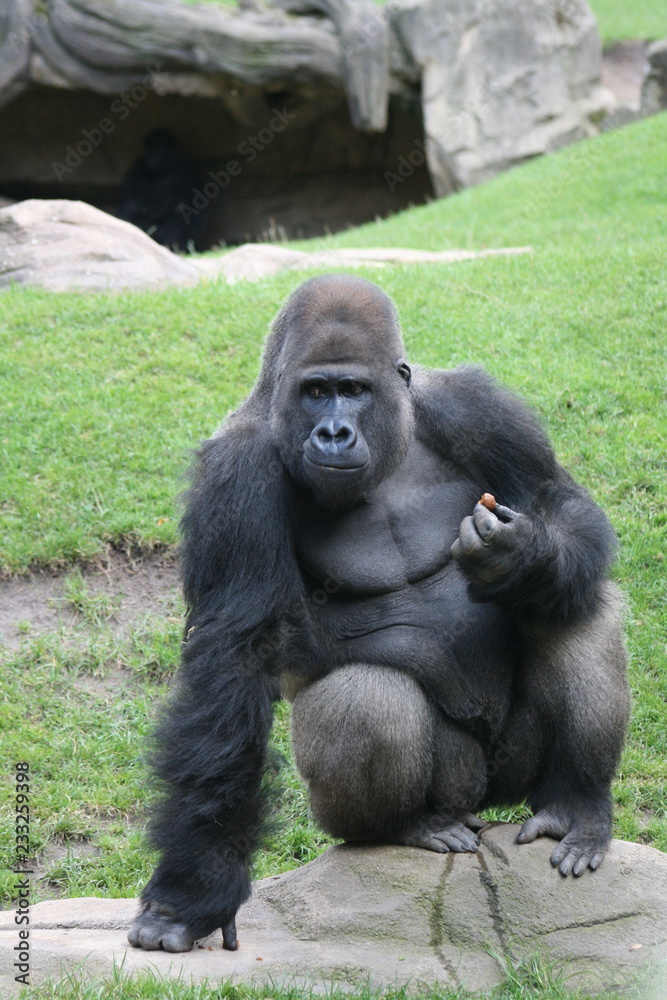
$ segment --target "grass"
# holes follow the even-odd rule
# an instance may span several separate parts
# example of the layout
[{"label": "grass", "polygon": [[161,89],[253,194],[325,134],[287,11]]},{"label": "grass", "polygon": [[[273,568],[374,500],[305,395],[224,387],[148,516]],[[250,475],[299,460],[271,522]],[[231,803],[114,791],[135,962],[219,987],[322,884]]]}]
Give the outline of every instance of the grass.
[{"label": "grass", "polygon": [[[91,980],[83,971],[71,973],[59,984],[49,984],[27,991],[22,1000],[95,1000],[318,1000],[323,993],[305,986],[280,986],[270,983],[257,987],[228,982],[211,982],[188,983],[180,979],[163,979],[158,973],[151,971],[132,976],[117,968],[113,976]],[[505,983],[485,995],[486,1000],[530,1000],[537,997],[541,1000],[597,1000],[592,995],[580,993],[575,996],[538,959],[529,959],[517,967],[508,966]],[[363,988],[351,995],[346,989],[332,988],[325,993],[329,1000],[409,1000],[411,994],[405,988],[382,990]],[[613,994],[618,1000],[661,1000],[659,975],[648,971],[636,984]],[[480,994],[471,995],[460,990],[426,989],[418,993],[420,1000],[481,1000]]]},{"label": "grass", "polygon": [[[657,0],[636,0],[631,5],[623,0],[590,0],[590,5],[597,19],[600,32],[604,44],[608,46],[619,40],[628,39],[643,39],[652,40],[667,37],[667,16],[664,5]],[[238,7],[237,0],[205,0],[226,7]],[[185,0],[189,3],[200,3],[204,0]],[[388,0],[375,0],[382,5]]]},{"label": "grass", "polygon": [[591,0],[590,5],[597,19],[600,32],[604,44],[608,46],[619,40],[628,39],[640,39],[653,40],[667,37],[667,12],[664,5],[654,0],[637,0],[630,4],[622,0]]},{"label": "grass", "polygon": [[[154,861],[139,832],[147,804],[146,775],[141,759],[142,748],[177,661],[181,635],[181,617],[152,616],[117,641],[103,625],[90,619],[82,627],[27,640],[19,652],[4,657],[0,727],[6,734],[2,773],[9,775],[13,761],[28,760],[33,778],[30,797],[32,847],[39,857],[48,845],[61,847],[53,860],[38,864],[40,876],[34,883],[33,902],[59,895],[132,897],[149,876]],[[273,737],[274,755],[281,766],[268,776],[273,799],[280,804],[256,867],[256,878],[309,861],[329,842],[308,819],[306,796],[290,758],[287,704],[277,706]],[[12,841],[11,786],[4,782],[1,833],[5,845],[0,884],[0,896],[7,902],[15,880],[8,867]]]},{"label": "grass", "polygon": [[[609,511],[622,543],[616,575],[626,593],[635,713],[616,788],[616,835],[667,849],[667,683],[665,537],[667,479],[665,397],[667,210],[664,189],[667,115],[662,115],[528,164],[474,190],[332,238],[317,245],[398,245],[429,248],[533,245],[534,255],[439,266],[367,271],[399,304],[410,359],[439,367],[475,360],[529,399],[547,426],[562,461]],[[302,276],[288,275],[256,285],[216,286],[141,295],[56,295],[28,289],[11,289],[0,296],[1,453],[4,497],[0,511],[0,562],[6,573],[21,571],[34,562],[69,565],[109,544],[154,547],[175,542],[179,490],[189,451],[248,390],[257,371],[260,346],[267,322]],[[36,851],[55,843],[66,849],[44,868],[35,894],[130,896],[141,890],[153,861],[138,832],[146,806],[145,775],[140,759],[143,740],[179,655],[180,616],[151,617],[118,640],[107,627],[113,604],[93,596],[73,566],[66,593],[86,626],[45,637],[27,631],[19,652],[5,654],[1,681],[2,773],[9,775],[13,761],[29,759],[33,775],[32,832]],[[315,855],[327,843],[308,819],[304,793],[290,761],[285,707],[278,709],[273,743],[287,762],[273,778],[281,805],[266,849],[257,860],[257,876],[290,868]],[[195,1000],[197,987],[156,985],[149,980],[138,984],[73,984],[33,993],[34,998],[154,997]],[[508,981],[496,998],[565,997],[565,987],[523,978],[517,986]],[[10,783],[0,785],[2,844],[10,844]],[[232,996],[219,986],[208,996]],[[240,1000],[253,994],[236,986]]]}]

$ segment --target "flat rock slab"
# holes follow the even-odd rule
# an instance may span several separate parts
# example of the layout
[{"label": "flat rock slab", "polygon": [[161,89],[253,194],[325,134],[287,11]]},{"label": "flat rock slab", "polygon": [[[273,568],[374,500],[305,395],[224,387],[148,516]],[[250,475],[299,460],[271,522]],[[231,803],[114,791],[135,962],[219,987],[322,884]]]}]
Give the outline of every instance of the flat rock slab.
[{"label": "flat rock slab", "polygon": [[159,290],[177,286],[192,286],[206,280],[219,280],[230,284],[240,280],[255,281],[289,270],[349,268],[393,264],[454,263],[479,257],[531,253],[531,247],[491,249],[476,251],[454,249],[434,252],[396,248],[340,249],[309,253],[271,244],[247,244],[219,257],[183,257],[158,244],[138,228],[83,202],[60,199],[48,200],[30,199],[0,209],[0,288],[16,284],[36,286],[53,291],[132,291]]},{"label": "flat rock slab", "polygon": [[334,270],[361,267],[383,267],[387,265],[450,264],[486,257],[519,255],[533,252],[531,247],[489,249],[480,251],[453,249],[438,251],[427,251],[408,248],[342,248],[308,252],[300,251],[278,245],[249,243],[241,246],[221,257],[200,258],[197,263],[210,277],[222,277],[229,285],[241,280],[255,281],[289,270],[311,270],[315,269]]},{"label": "flat rock slab", "polygon": [[[519,848],[514,842],[519,827],[497,823],[482,833],[482,846],[476,855],[440,855],[412,848],[335,846],[302,868],[257,882],[251,900],[241,909],[237,922],[240,944],[238,952],[222,951],[220,931],[196,945],[191,953],[175,955],[132,949],[127,943],[126,930],[137,910],[137,900],[71,899],[43,902],[31,908],[31,982],[35,984],[79,965],[90,975],[103,975],[122,962],[126,971],[150,967],[163,975],[217,981],[228,979],[350,986],[369,983],[376,986],[437,984],[471,990],[486,989],[503,980],[502,957],[515,961],[538,952],[561,970],[572,988],[606,989],[631,977],[647,960],[667,962],[667,856],[652,848],[614,840],[601,871],[565,880],[548,863],[554,841],[542,840]],[[19,991],[10,972],[18,939],[13,910],[0,913],[1,995],[9,997]]]}]

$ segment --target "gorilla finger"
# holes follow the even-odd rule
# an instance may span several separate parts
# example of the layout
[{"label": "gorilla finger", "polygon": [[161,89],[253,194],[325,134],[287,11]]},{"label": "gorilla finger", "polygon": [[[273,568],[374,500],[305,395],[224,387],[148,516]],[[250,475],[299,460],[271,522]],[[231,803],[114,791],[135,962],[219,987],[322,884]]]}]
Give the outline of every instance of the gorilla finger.
[{"label": "gorilla finger", "polygon": [[479,838],[472,831],[458,823],[453,827],[437,834],[449,847],[452,851],[459,852],[473,852],[477,850],[479,846]]},{"label": "gorilla finger", "polygon": [[169,953],[187,952],[193,949],[194,940],[188,928],[185,924],[174,924],[162,935],[162,948]]},{"label": "gorilla finger", "polygon": [[232,919],[222,927],[223,944],[223,948],[227,950],[236,950],[238,946],[237,933],[235,919]]},{"label": "gorilla finger", "polygon": [[474,508],[473,517],[474,525],[481,538],[486,541],[491,539],[493,535],[498,532],[500,525],[498,518],[490,511],[479,502]]},{"label": "gorilla finger", "polygon": [[503,505],[497,504],[494,510],[494,513],[499,520],[504,523],[511,523],[519,518],[520,514],[512,509]]},{"label": "gorilla finger", "polygon": [[457,853],[473,853],[477,851],[479,847],[479,842],[476,838],[472,839],[455,837],[455,835],[449,835],[447,840],[450,850]]},{"label": "gorilla finger", "polygon": [[138,946],[144,950],[160,950],[164,927],[154,922],[140,927],[138,935]]},{"label": "gorilla finger", "polygon": [[450,846],[438,836],[435,835],[429,839],[427,843],[427,849],[437,853],[450,853]]},{"label": "gorilla finger", "polygon": [[140,947],[140,933],[141,925],[138,919],[133,922],[128,931],[127,936],[130,946],[136,947]]},{"label": "gorilla finger", "polygon": [[594,871],[601,865],[604,859],[605,855],[603,852],[600,852],[595,854],[589,863],[589,868]]},{"label": "gorilla finger", "polygon": [[478,533],[475,524],[473,517],[469,516],[462,521],[460,528],[459,539],[465,556],[481,551],[485,544]]}]

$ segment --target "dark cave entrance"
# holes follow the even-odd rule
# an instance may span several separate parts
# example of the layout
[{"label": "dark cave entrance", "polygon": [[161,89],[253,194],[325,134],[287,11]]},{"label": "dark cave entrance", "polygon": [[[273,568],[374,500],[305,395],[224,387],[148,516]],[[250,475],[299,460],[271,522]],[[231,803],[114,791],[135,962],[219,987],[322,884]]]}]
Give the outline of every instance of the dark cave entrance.
[{"label": "dark cave entrance", "polygon": [[180,201],[197,221],[196,250],[257,240],[315,237],[370,221],[429,200],[434,194],[423,156],[423,125],[418,94],[391,98],[388,130],[378,135],[352,129],[343,92],[323,91],[299,96],[286,92],[261,95],[242,125],[219,98],[156,93],[139,86],[121,97],[33,85],[0,111],[0,196],[18,201],[27,198],[65,198],[82,200],[117,215],[125,176],[142,152],[145,137],[159,129],[168,131],[195,166],[199,183],[191,185]]}]

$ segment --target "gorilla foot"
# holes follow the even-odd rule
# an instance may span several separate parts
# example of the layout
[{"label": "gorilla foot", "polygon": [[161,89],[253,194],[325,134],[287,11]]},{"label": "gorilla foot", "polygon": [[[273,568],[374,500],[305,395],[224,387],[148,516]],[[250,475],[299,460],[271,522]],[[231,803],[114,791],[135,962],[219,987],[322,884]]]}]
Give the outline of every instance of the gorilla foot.
[{"label": "gorilla foot", "polygon": [[603,861],[609,841],[606,824],[596,823],[590,820],[566,819],[562,810],[554,808],[546,808],[539,811],[524,823],[517,837],[517,843],[522,844],[533,842],[538,836],[549,836],[561,840],[550,856],[551,863],[565,877],[571,873],[575,878],[581,876],[586,869],[596,870]]},{"label": "gorilla foot", "polygon": [[432,813],[419,818],[400,832],[392,839],[393,843],[425,849],[440,853],[455,852],[476,852],[481,842],[475,832],[483,828],[487,823],[470,813],[451,815],[439,813]]},{"label": "gorilla foot", "polygon": [[[135,920],[128,932],[129,943],[144,950],[156,950],[161,949],[174,953],[191,951],[196,937],[185,922],[179,921],[174,911],[168,907],[154,902],[148,904]],[[234,918],[222,927],[223,948],[235,951],[238,945]]]},{"label": "gorilla foot", "polygon": [[186,952],[192,949],[195,938],[186,924],[177,920],[174,912],[169,908],[156,903],[149,903],[135,920],[128,932],[129,943],[134,947],[139,947],[145,950],[157,950],[161,948],[169,952]]}]

